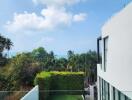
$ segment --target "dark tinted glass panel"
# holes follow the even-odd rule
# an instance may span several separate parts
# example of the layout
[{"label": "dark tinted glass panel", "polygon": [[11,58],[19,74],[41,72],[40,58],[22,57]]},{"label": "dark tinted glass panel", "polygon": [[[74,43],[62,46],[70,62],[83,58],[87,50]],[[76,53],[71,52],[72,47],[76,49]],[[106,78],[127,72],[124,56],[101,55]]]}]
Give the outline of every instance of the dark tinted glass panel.
[{"label": "dark tinted glass panel", "polygon": [[107,58],[108,48],[108,37],[104,38],[104,71],[106,71],[107,62]]}]

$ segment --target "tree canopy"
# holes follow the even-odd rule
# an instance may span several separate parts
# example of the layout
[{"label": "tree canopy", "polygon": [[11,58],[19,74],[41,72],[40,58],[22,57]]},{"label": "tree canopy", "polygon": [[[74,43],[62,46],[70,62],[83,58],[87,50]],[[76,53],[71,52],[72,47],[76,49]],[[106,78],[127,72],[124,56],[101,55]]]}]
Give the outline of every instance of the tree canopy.
[{"label": "tree canopy", "polygon": [[[0,81],[0,87],[4,87],[0,89],[3,90],[7,90],[20,89],[20,86],[33,86],[33,81],[37,73],[38,73],[41,71],[70,71],[74,72],[81,71],[85,72],[86,76],[90,76],[91,75],[95,77],[96,77],[96,71],[97,55],[95,51],[91,51],[91,50],[85,53],[82,53],[78,54],[73,52],[75,51],[69,50],[67,53],[67,57],[59,57],[59,58],[55,55],[53,51],[48,52],[44,47],[39,47],[30,52],[26,52],[20,53],[9,59],[7,59],[6,65],[1,65],[4,67],[0,68],[0,80],[4,80],[2,81]],[[13,44],[10,39],[4,37],[0,35],[0,59],[4,58],[3,51],[6,50],[10,50],[13,45]],[[6,87],[7,86],[9,87]]]},{"label": "tree canopy", "polygon": [[0,66],[2,66],[6,63],[7,59],[6,60],[7,54],[2,53],[5,51],[3,50],[8,50],[9,51],[13,45],[12,41],[8,38],[6,38],[0,34]]}]

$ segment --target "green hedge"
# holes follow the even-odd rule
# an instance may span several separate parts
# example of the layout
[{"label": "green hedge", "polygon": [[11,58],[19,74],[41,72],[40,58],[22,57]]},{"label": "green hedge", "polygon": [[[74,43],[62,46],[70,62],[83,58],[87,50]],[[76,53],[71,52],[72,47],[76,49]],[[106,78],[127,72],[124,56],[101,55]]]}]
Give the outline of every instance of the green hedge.
[{"label": "green hedge", "polygon": [[[40,92],[40,97],[42,100],[46,100],[48,98],[49,94],[49,92],[47,91],[52,90],[83,90],[84,88],[84,73],[82,72],[42,72],[38,74],[37,75],[35,79],[35,85],[37,85],[38,83]],[[67,91],[61,92],[63,91],[57,93],[61,94],[59,93],[64,94],[83,94],[83,92],[81,91],[75,91],[77,92],[70,91],[72,92]],[[55,92],[51,92],[50,94],[54,93]]]}]

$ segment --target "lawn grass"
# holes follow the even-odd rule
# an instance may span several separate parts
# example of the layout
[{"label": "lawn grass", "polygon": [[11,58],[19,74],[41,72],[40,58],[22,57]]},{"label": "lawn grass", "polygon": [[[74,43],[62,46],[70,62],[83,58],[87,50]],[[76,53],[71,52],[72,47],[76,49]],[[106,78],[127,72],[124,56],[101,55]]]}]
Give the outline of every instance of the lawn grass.
[{"label": "lawn grass", "polygon": [[56,96],[52,96],[50,100],[83,100],[81,96],[79,95],[54,95]]}]

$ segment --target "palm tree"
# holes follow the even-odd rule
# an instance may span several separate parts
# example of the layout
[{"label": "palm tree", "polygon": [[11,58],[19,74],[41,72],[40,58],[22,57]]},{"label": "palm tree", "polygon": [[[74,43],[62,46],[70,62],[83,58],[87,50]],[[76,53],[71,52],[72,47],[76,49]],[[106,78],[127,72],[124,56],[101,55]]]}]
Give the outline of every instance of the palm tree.
[{"label": "palm tree", "polygon": [[6,38],[4,38],[4,37],[0,35],[0,53],[2,53],[5,47],[6,42]]},{"label": "palm tree", "polygon": [[13,47],[13,44],[10,39],[6,38],[5,47],[5,49],[10,50],[11,48],[12,45]]},{"label": "palm tree", "polygon": [[8,50],[8,52],[11,48],[11,47],[13,44],[10,39],[6,38],[0,34],[0,60],[2,64],[3,60],[4,59],[6,58],[2,56],[4,55],[2,54],[4,50]]},{"label": "palm tree", "polygon": [[12,45],[13,47],[13,44],[10,39],[6,38],[5,45],[5,49],[7,49],[8,51],[8,59],[9,57],[9,51],[11,48]]}]

